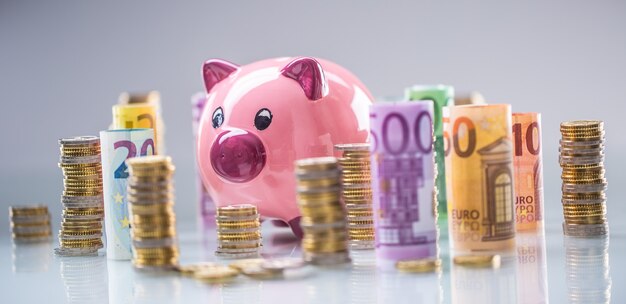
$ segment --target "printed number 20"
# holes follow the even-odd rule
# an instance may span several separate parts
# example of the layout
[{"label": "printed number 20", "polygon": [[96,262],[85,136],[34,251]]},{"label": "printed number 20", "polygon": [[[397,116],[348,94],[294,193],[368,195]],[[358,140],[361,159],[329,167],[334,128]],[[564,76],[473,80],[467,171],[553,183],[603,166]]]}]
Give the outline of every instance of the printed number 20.
[{"label": "printed number 20", "polygon": [[[137,156],[137,151],[136,147],[134,143],[128,140],[122,140],[114,143],[114,149],[116,150],[119,148],[126,148],[128,152],[125,159],[132,158]],[[114,178],[119,179],[123,179],[128,178],[129,174],[128,175],[127,167],[124,160],[114,172]],[[140,152],[140,156],[144,156],[148,155],[148,147],[151,147],[154,152],[154,143],[152,139],[147,139],[142,145]]]}]

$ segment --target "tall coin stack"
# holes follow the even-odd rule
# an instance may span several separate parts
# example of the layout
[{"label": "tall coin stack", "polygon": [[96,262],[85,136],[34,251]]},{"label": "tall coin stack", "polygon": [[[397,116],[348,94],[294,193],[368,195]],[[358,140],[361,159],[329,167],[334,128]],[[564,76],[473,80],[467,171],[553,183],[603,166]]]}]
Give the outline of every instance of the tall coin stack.
[{"label": "tall coin stack", "polygon": [[562,201],[565,221],[563,225],[565,235],[582,237],[608,235],[608,224],[606,220],[606,199],[605,192],[607,184],[604,174],[604,143],[605,133],[603,129],[603,122],[597,121],[582,120],[576,121],[563,122],[560,127],[562,138],[560,142],[560,164],[562,168]]},{"label": "tall coin stack", "polygon": [[350,262],[348,246],[348,235],[346,227],[346,211],[340,200],[341,194],[340,186],[341,174],[337,159],[333,157],[320,157],[300,160],[296,161],[297,195],[298,204],[302,215],[300,224],[304,234],[302,242],[304,260],[315,265],[334,265]]},{"label": "tall coin stack", "polygon": [[131,234],[133,254],[132,263],[136,269],[147,270],[167,270],[175,268],[178,264],[179,253],[176,239],[175,216],[173,208],[174,204],[172,178],[175,168],[171,163],[171,157],[157,155],[126,159],[129,170],[128,191],[129,212],[131,219]]},{"label": "tall coin stack", "polygon": [[349,241],[350,247],[354,249],[374,249],[374,231],[372,197],[369,144],[365,143],[357,144],[343,144],[335,145],[335,149],[343,152],[339,162],[341,168],[342,194],[342,198],[347,210],[347,218]]},{"label": "tall coin stack", "polygon": [[43,205],[34,205],[32,206],[13,206],[9,207],[9,212],[11,225],[11,229],[13,240],[17,242],[36,242],[49,240],[51,236],[51,232],[50,217],[47,206]]},{"label": "tall coin stack", "polygon": [[102,236],[102,222],[104,214],[102,188],[102,174],[100,144],[99,138],[94,136],[81,136],[79,137],[67,138],[59,140],[61,155],[59,166],[62,170],[64,178],[64,187],[62,202],[64,206],[63,217],[59,234],[60,247],[54,250],[56,254],[65,256],[96,255],[98,250],[103,247]]},{"label": "tall coin stack", "polygon": [[262,247],[259,216],[256,206],[248,204],[241,204],[222,207],[218,208],[216,218],[218,238],[218,247],[216,253],[217,256],[229,258],[234,258],[253,257],[258,256],[260,248]]}]

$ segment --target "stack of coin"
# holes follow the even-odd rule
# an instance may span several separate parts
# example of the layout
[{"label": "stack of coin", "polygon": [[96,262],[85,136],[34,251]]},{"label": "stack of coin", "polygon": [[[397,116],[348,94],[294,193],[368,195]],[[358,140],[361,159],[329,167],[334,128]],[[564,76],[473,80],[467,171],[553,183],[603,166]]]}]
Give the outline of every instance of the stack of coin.
[{"label": "stack of coin", "polygon": [[262,247],[260,228],[259,215],[256,206],[248,204],[242,204],[238,205],[232,205],[218,208],[216,217],[218,240],[218,247],[216,253],[217,256],[229,258],[236,258],[253,257],[258,256],[260,248]]},{"label": "stack of coin", "polygon": [[99,138],[94,136],[82,136],[78,137],[59,139],[61,157],[59,165],[63,171],[64,181],[64,187],[62,202],[64,206],[63,217],[59,234],[60,248],[55,249],[56,254],[66,256],[95,255],[99,249],[103,247],[102,238],[102,222],[104,214],[102,190],[102,175],[100,143]]},{"label": "stack of coin", "polygon": [[36,242],[49,240],[51,236],[51,232],[50,217],[47,206],[43,205],[35,205],[31,206],[13,206],[9,207],[9,211],[12,235],[14,241],[18,242]]},{"label": "stack of coin", "polygon": [[178,264],[179,253],[176,239],[175,218],[173,207],[174,203],[172,181],[173,174],[175,169],[171,162],[171,158],[166,156],[154,155],[125,160],[129,168],[128,191],[128,198],[131,229],[132,249],[133,253],[132,262],[136,269],[147,270],[166,270],[175,269]]},{"label": "stack of coin", "polygon": [[342,199],[345,205],[347,212],[347,219],[349,239],[349,244],[352,249],[374,249],[374,231],[371,181],[369,144],[365,143],[358,144],[343,144],[335,145],[335,149],[342,152],[342,157],[338,160],[341,168],[342,192]]},{"label": "stack of coin", "polygon": [[340,200],[341,195],[340,184],[340,171],[337,159],[332,157],[323,157],[319,158],[313,158],[296,161],[297,199],[302,216],[300,222],[304,235],[302,242],[304,260],[315,265],[335,265],[350,262],[348,247],[348,236],[346,224],[346,211]]},{"label": "stack of coin", "polygon": [[562,168],[562,201],[565,221],[563,225],[565,235],[582,237],[604,235],[608,234],[608,224],[606,220],[606,199],[605,192],[607,184],[604,174],[604,138],[603,121],[585,121],[575,121],[563,122],[560,127],[562,138],[560,142],[560,164]]}]

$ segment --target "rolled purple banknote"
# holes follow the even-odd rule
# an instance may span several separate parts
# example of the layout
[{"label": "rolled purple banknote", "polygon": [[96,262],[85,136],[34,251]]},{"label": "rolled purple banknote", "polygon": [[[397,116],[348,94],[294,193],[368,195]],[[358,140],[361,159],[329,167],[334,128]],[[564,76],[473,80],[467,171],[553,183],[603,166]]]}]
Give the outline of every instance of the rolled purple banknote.
[{"label": "rolled purple banknote", "polygon": [[433,152],[433,101],[416,103],[412,102],[385,102],[375,103],[370,106],[371,140],[371,167],[377,263],[382,269],[393,269],[397,261],[411,260],[436,257],[437,253],[436,202],[434,157]]},{"label": "rolled purple banknote", "polygon": [[[197,179],[198,205],[203,226],[211,226],[215,224],[215,220],[211,217],[215,215],[216,209],[215,205],[208,193],[201,178],[199,170],[196,174]],[[191,99],[192,105],[194,143],[196,141],[199,128],[199,123],[202,116],[202,113],[207,102],[206,93],[202,92],[193,95]]]}]

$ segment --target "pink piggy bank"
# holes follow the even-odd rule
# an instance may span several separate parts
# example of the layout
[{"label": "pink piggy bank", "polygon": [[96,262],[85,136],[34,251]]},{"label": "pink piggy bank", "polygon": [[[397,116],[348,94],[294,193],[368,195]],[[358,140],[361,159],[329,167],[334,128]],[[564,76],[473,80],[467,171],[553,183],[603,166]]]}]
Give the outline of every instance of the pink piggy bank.
[{"label": "pink piggy bank", "polygon": [[216,58],[204,62],[203,73],[208,100],[201,117],[197,147],[198,162],[204,183],[218,207],[227,205],[247,203],[256,205],[263,219],[276,219],[278,224],[289,225],[297,236],[301,236],[299,209],[296,202],[296,181],[294,173],[294,162],[299,159],[334,155],[334,145],[341,143],[363,143],[369,139],[369,106],[372,101],[370,93],[356,77],[344,68],[331,62],[308,57],[270,59],[240,66]]}]

